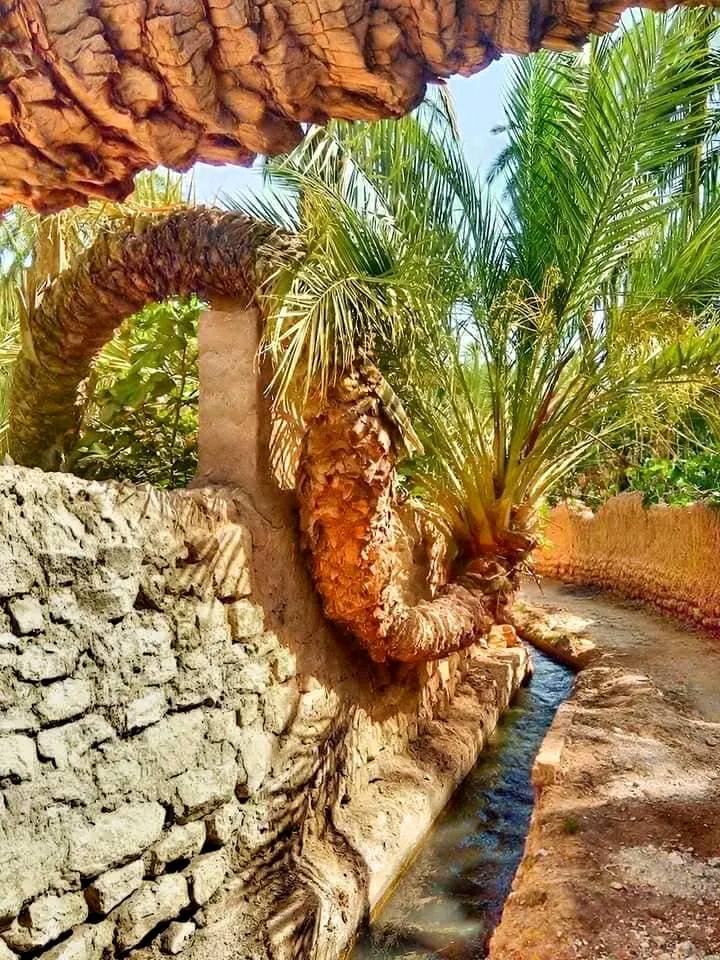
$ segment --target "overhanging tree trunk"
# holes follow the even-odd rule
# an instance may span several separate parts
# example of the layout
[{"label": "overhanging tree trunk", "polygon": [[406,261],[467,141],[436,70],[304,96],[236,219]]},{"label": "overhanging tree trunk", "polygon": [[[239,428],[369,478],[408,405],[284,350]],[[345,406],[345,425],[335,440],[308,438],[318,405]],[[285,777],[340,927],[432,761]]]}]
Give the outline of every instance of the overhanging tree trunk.
[{"label": "overhanging tree trunk", "polygon": [[80,410],[77,404],[78,386],[87,377],[92,362],[123,320],[149,304],[173,296],[221,294],[251,303],[257,289],[256,260],[260,244],[271,235],[273,228],[253,221],[240,214],[205,210],[191,210],[140,222],[104,234],[67,270],[60,275],[44,296],[13,371],[9,408],[9,452],[17,462],[49,469],[58,466],[64,446],[77,429]]},{"label": "overhanging tree trunk", "polygon": [[[61,0],[5,0],[0,5],[0,211],[17,201],[42,210],[59,209],[98,195],[120,200],[130,192],[134,173],[160,164],[184,170],[193,162],[249,164],[257,153],[273,155],[287,151],[302,138],[302,122],[323,122],[329,118],[366,119],[404,115],[422,99],[427,82],[457,73],[470,76],[505,52],[524,54],[541,48],[578,49],[588,34],[612,31],[630,0],[325,0]],[[668,0],[647,0],[641,5],[662,10],[672,5]]]}]

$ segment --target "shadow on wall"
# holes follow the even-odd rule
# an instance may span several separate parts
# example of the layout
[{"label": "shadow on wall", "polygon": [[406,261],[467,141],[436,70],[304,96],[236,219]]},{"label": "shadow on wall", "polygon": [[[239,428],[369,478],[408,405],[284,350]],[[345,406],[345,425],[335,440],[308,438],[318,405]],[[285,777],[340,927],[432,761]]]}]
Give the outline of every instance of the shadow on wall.
[{"label": "shadow on wall", "polygon": [[[335,956],[350,939],[368,904],[368,855],[348,819],[338,831],[334,817],[371,782],[404,780],[413,793],[405,808],[376,793],[369,822],[388,823],[375,857],[397,860],[400,826],[433,817],[425,796],[429,783],[442,798],[471,766],[481,740],[522,674],[521,663],[485,665],[471,690],[466,668],[483,662],[478,650],[434,665],[402,670],[374,667],[327,626],[297,550],[292,517],[262,506],[247,507],[245,494],[217,489],[169,494],[10,467],[0,468],[0,689],[2,696],[0,770],[3,799],[0,935],[13,955],[31,950],[57,960],[89,941],[106,945],[108,935],[119,952],[157,949],[156,936],[196,936],[186,953],[192,957],[236,957]],[[443,749],[411,755],[411,744],[444,713],[460,685],[468,698],[466,733],[438,730]],[[388,761],[399,756],[406,765],[388,775]],[[260,582],[271,563],[277,571],[270,584]]]},{"label": "shadow on wall", "polygon": [[[0,468],[0,865],[0,958],[10,960],[27,953],[45,960],[98,960],[107,953],[146,955],[182,951],[191,959],[337,957],[350,941],[372,897],[376,897],[465,773],[525,672],[526,657],[499,636],[496,655],[477,647],[429,666],[375,666],[325,620],[298,546],[294,501],[273,483],[264,462],[264,400],[256,377],[226,365],[253,355],[234,333],[251,325],[224,317],[237,348],[216,365],[217,381],[205,377],[200,423],[211,415],[214,429],[202,445],[199,489],[169,493],[10,467]],[[216,463],[236,466],[243,486],[219,487]],[[228,399],[227,383],[243,382],[243,395]],[[407,566],[412,567],[413,544],[407,539]],[[408,575],[408,588],[423,577]]]}]

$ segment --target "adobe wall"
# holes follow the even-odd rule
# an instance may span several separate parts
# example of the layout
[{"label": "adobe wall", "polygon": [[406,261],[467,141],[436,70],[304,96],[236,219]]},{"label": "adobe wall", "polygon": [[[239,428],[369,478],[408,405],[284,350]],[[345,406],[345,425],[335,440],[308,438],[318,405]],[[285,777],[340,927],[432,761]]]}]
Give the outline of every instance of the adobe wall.
[{"label": "adobe wall", "polygon": [[630,493],[611,498],[595,514],[580,505],[563,503],[552,510],[544,532],[548,543],[533,556],[538,573],[567,582],[597,586],[637,599],[707,630],[720,632],[720,512],[699,504],[683,507],[660,504],[644,508],[641,493]]},{"label": "adobe wall", "polygon": [[287,500],[216,487],[174,494],[10,467],[0,467],[0,959],[86,960],[127,954],[135,958],[178,952],[191,959],[338,957],[369,907],[378,900],[469,768],[526,671],[526,654],[498,631],[489,649],[478,647],[428,668],[375,667],[325,623],[297,548],[293,517]]}]

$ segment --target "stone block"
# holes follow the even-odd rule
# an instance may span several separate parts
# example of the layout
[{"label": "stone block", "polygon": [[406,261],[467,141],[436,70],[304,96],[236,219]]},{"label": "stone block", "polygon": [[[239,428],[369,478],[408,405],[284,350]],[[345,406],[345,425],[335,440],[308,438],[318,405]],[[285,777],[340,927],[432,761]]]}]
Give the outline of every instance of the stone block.
[{"label": "stone block", "polygon": [[8,604],[8,608],[13,625],[17,633],[24,635],[41,633],[44,628],[44,620],[42,607],[37,597],[27,596],[11,599]]},{"label": "stone block", "polygon": [[202,641],[197,613],[201,605],[193,602],[187,598],[177,597],[173,601],[170,612],[175,634],[175,646],[181,650],[189,650],[196,649],[202,645]]},{"label": "stone block", "polygon": [[281,683],[290,679],[296,675],[296,658],[287,648],[280,646],[271,659],[272,672],[276,680]]},{"label": "stone block", "polygon": [[264,626],[264,612],[261,606],[247,599],[243,599],[227,605],[227,617],[233,641],[237,641],[257,636],[263,632]]},{"label": "stone block", "polygon": [[181,775],[173,780],[174,794],[173,805],[177,819],[183,822],[204,816],[215,808],[231,799],[235,789],[238,773],[236,766],[228,763],[218,767],[193,769]]},{"label": "stone block", "polygon": [[231,633],[226,617],[225,606],[218,600],[214,598],[197,605],[197,619],[199,643],[205,650],[227,646],[231,643]]},{"label": "stone block", "polygon": [[19,707],[12,706],[4,709],[0,712],[0,734],[6,733],[25,732],[33,732],[37,730],[39,726],[38,718],[34,716],[30,710]]},{"label": "stone block", "polygon": [[252,552],[252,541],[249,531],[235,524],[221,528],[215,534],[219,549],[213,559],[212,570],[217,596],[224,600],[232,600],[249,596],[252,591],[251,562]]},{"label": "stone block", "polygon": [[7,649],[2,649],[0,652],[0,674],[4,671],[8,674],[12,671],[16,671],[19,657],[14,651]]},{"label": "stone block", "polygon": [[152,689],[141,696],[130,701],[120,712],[119,723],[124,732],[128,733],[142,729],[158,722],[165,716],[168,708],[167,698],[161,689]]},{"label": "stone block", "polygon": [[[5,801],[12,801],[15,795],[20,802],[18,807],[14,803],[0,812],[0,930],[18,916],[23,905],[47,893],[51,884],[55,889],[61,889],[66,849],[65,843],[58,842],[57,830],[43,828],[26,815],[27,806],[20,790],[5,790]],[[25,793],[47,802],[44,794],[37,791],[35,782],[31,792],[28,788]],[[68,814],[68,823],[72,818],[72,814]]]},{"label": "stone block", "polygon": [[43,689],[41,697],[35,706],[35,710],[44,722],[53,723],[71,719],[84,713],[89,709],[92,703],[92,685],[88,680],[68,678],[51,684]]},{"label": "stone block", "polygon": [[95,913],[107,914],[138,889],[142,882],[144,874],[144,864],[142,859],[138,859],[122,867],[107,872],[96,878],[85,891],[85,897],[91,911]]},{"label": "stone block", "polygon": [[160,945],[163,952],[173,955],[180,953],[191,944],[196,932],[196,925],[190,921],[182,922],[176,921],[171,923],[163,934],[160,940]]},{"label": "stone block", "polygon": [[283,684],[275,684],[268,689],[262,697],[264,725],[267,730],[278,735],[282,734],[287,728],[296,711],[299,701],[299,693],[295,682],[291,680]]},{"label": "stone block", "polygon": [[251,724],[260,717],[260,696],[257,694],[242,694],[235,698],[234,703],[237,710],[237,721],[240,726],[247,726]]},{"label": "stone block", "polygon": [[42,789],[48,798],[78,807],[89,805],[98,799],[98,791],[90,770],[86,767],[81,770],[70,768],[56,769],[47,764],[42,771]]},{"label": "stone block", "polygon": [[117,620],[132,612],[139,589],[139,577],[136,575],[124,577],[108,567],[97,566],[90,577],[78,578],[76,592],[80,603],[94,614],[106,620]]},{"label": "stone block", "polygon": [[102,749],[104,759],[96,764],[96,778],[100,789],[109,794],[146,789],[149,783],[155,784],[156,789],[178,775],[199,764],[205,744],[205,727],[202,709],[197,709],[167,716],[127,740],[117,741],[104,745]]},{"label": "stone block", "polygon": [[71,588],[59,588],[51,591],[48,598],[48,612],[52,621],[72,625],[82,623],[85,616],[78,603],[77,598]]},{"label": "stone block", "polygon": [[159,839],[164,826],[165,810],[158,802],[137,802],[125,804],[112,812],[97,815],[92,823],[85,822],[74,825],[69,832],[69,845],[68,868],[85,876],[93,876],[139,855]]},{"label": "stone block", "polygon": [[267,662],[250,660],[241,648],[237,647],[225,654],[223,658],[226,695],[230,698],[236,698],[246,693],[262,693],[270,684],[272,679],[270,670],[270,666]]},{"label": "stone block", "polygon": [[110,920],[106,920],[99,923],[83,925],[76,928],[69,937],[54,947],[42,954],[40,960],[99,960],[112,955],[112,951],[114,935],[114,923]]},{"label": "stone block", "polygon": [[280,643],[276,633],[268,631],[248,640],[242,645],[250,659],[257,660],[267,660],[269,664],[272,660],[272,656],[279,647]]},{"label": "stone block", "polygon": [[12,734],[0,737],[0,779],[9,778],[15,781],[24,781],[32,779],[37,770],[38,763],[35,743],[32,738],[21,735]]},{"label": "stone block", "polygon": [[169,874],[155,881],[148,881],[117,909],[115,916],[116,922],[116,941],[118,948],[122,951],[128,950],[138,943],[161,923],[174,919],[190,903],[186,879],[181,874]]},{"label": "stone block", "polygon": [[152,611],[134,611],[112,630],[93,642],[93,655],[105,668],[117,670],[126,678],[149,685],[158,685],[169,681],[176,675],[177,667],[173,650],[173,633],[170,620],[163,614]]},{"label": "stone block", "polygon": [[242,822],[243,810],[239,803],[234,800],[220,806],[208,816],[205,822],[208,841],[213,844],[224,845],[230,842]]},{"label": "stone block", "polygon": [[0,650],[6,651],[8,650],[12,650],[16,651],[20,649],[21,641],[14,634],[3,630],[4,631],[0,631]]},{"label": "stone block", "polygon": [[220,709],[208,710],[206,713],[206,727],[208,740],[212,743],[220,743],[224,741],[236,745],[238,736],[239,729],[235,711],[228,709],[224,710]]},{"label": "stone block", "polygon": [[185,870],[185,875],[188,880],[191,898],[194,904],[201,906],[208,902],[220,887],[225,877],[228,867],[227,857],[224,851],[216,851],[198,856]]},{"label": "stone block", "polygon": [[261,786],[270,769],[271,765],[274,742],[273,738],[261,729],[240,729],[239,740],[239,753],[246,775],[246,782],[242,785],[238,785],[238,793],[243,796],[252,796]]},{"label": "stone block", "polygon": [[112,726],[100,715],[90,715],[83,718],[61,726],[41,731],[37,739],[38,751],[42,757],[53,760],[58,769],[77,765],[90,748],[115,736]]},{"label": "stone block", "polygon": [[54,644],[37,640],[27,647],[17,659],[16,670],[19,676],[26,681],[38,683],[62,678],[68,676],[75,667],[77,656],[75,650],[59,647]]},{"label": "stone block", "polygon": [[190,859],[200,852],[205,841],[206,835],[205,824],[201,821],[196,821],[185,824],[179,824],[174,826],[155,844],[150,853],[151,870],[155,874],[161,873],[166,864],[183,859]]},{"label": "stone block", "polygon": [[46,945],[86,919],[88,915],[88,907],[81,891],[60,896],[50,895],[37,899],[24,908],[19,917],[2,935],[6,943],[12,948],[20,952],[35,950]]},{"label": "stone block", "polygon": [[[31,589],[35,583],[42,582],[42,571],[36,558],[32,556],[27,549],[22,549],[22,545],[11,542],[0,546],[0,597],[6,598],[25,593]],[[2,527],[2,519],[0,516],[0,527]]]},{"label": "stone block", "polygon": [[202,650],[194,650],[183,654],[179,659],[179,667],[177,675],[173,683],[173,693],[172,697],[174,705],[180,707],[191,706],[207,702],[216,704],[221,699],[223,686],[222,667]]}]

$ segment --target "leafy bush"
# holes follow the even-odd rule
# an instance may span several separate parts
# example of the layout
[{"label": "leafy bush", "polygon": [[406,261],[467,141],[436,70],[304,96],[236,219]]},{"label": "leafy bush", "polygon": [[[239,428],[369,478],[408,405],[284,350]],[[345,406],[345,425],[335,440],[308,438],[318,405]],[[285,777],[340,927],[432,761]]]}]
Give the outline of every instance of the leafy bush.
[{"label": "leafy bush", "polygon": [[86,388],[86,399],[81,432],[68,458],[68,467],[77,474],[98,479],[122,478],[163,487],[183,486],[193,477],[197,463],[198,397],[199,387],[198,374],[197,327],[202,305],[196,298],[189,301],[171,300],[151,306],[126,322],[100,356]]},{"label": "leafy bush", "polygon": [[628,470],[629,489],[642,492],[646,503],[664,502],[671,504],[685,504],[700,501],[720,507],[720,453],[702,453],[684,458],[668,459],[653,458],[638,466]]}]

